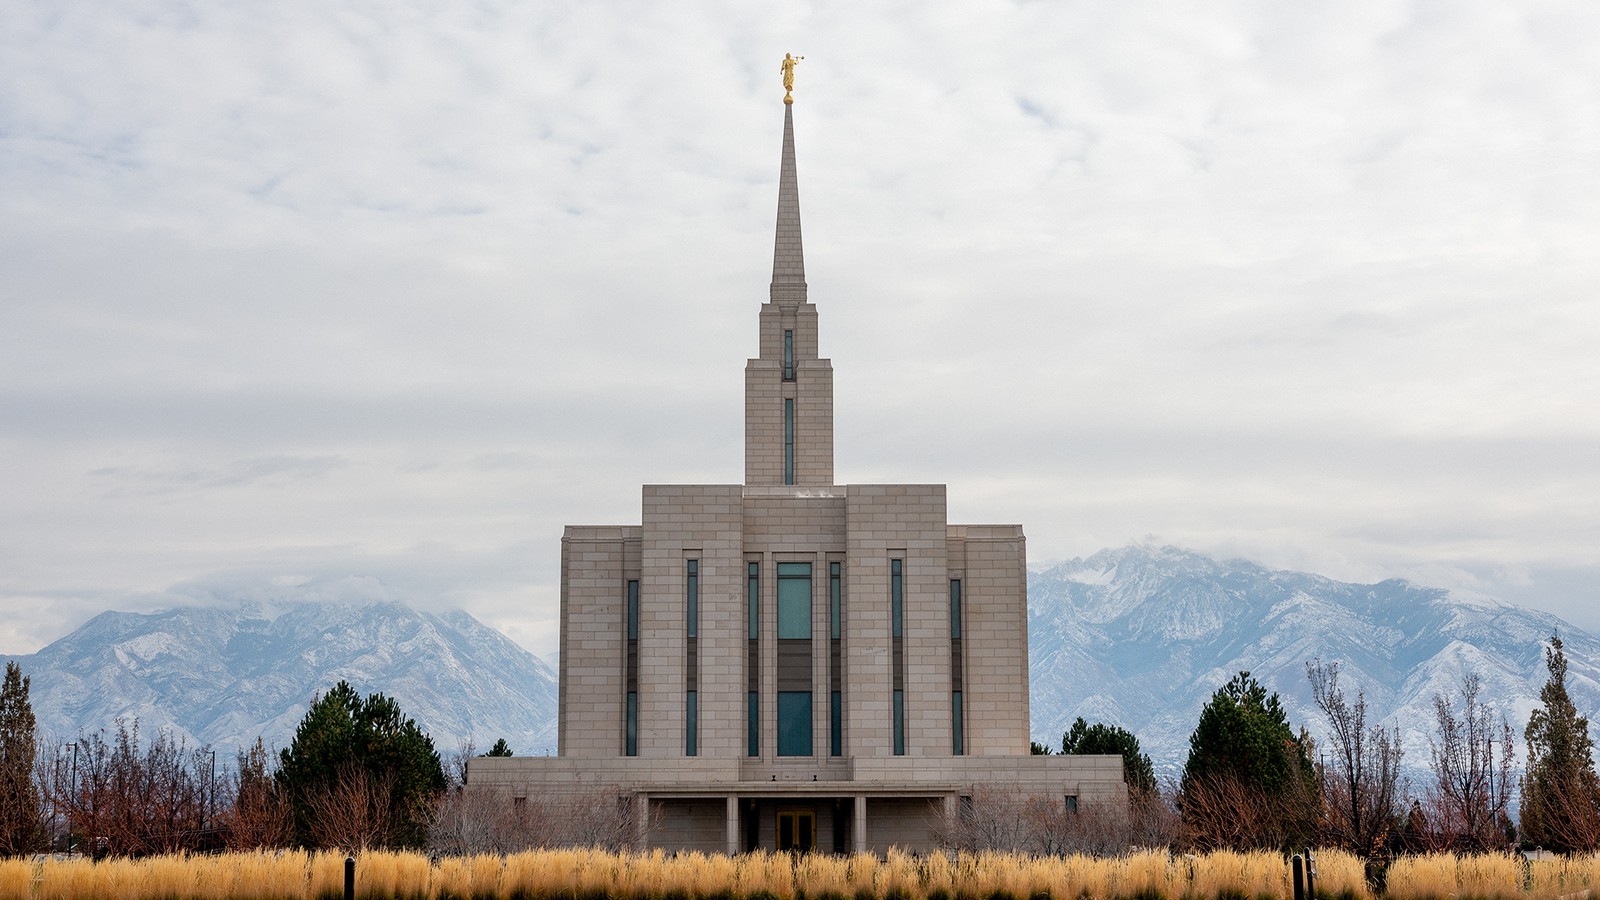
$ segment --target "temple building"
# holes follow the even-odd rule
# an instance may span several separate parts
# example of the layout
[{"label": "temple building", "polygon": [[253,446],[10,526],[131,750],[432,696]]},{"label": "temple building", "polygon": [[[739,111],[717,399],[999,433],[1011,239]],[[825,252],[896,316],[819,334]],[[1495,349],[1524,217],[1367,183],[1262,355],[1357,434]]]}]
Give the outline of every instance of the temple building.
[{"label": "temple building", "polygon": [[982,786],[1021,792],[1075,809],[1078,801],[1119,802],[1125,797],[1120,757],[1030,756],[1025,541],[1021,526],[948,524],[944,484],[835,484],[832,367],[820,354],[819,313],[806,291],[791,98],[785,99],[773,274],[767,302],[759,309],[759,352],[745,367],[745,467],[743,485],[644,485],[641,525],[567,526],[561,547],[558,756],[472,760],[470,782],[522,798],[609,786],[632,795],[647,846],[734,853],[758,848],[846,852],[935,847],[937,821]]}]

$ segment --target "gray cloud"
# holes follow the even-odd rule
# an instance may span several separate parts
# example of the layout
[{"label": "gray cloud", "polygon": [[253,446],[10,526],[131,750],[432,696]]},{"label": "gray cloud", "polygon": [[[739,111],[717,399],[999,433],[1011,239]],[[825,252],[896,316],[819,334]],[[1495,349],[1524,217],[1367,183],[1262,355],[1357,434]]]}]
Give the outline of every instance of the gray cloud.
[{"label": "gray cloud", "polygon": [[776,59],[802,52],[796,111],[809,280],[838,376],[838,471],[845,480],[948,481],[957,518],[1024,522],[1035,559],[1063,558],[1145,536],[1357,580],[1401,575],[1564,610],[1593,626],[1600,520],[1596,459],[1600,244],[1600,11],[1588,4],[1340,5],[1337,10],[1251,4],[927,6],[889,16],[842,4],[614,8],[574,3],[399,6],[331,14],[321,5],[93,8],[27,0],[0,32],[0,386],[0,605],[0,650],[29,651],[107,605],[147,608],[211,578],[219,595],[276,579],[368,577],[424,602],[458,602],[546,652],[561,524],[636,520],[639,482],[737,480],[741,470],[740,375],[768,278],[779,122]]}]

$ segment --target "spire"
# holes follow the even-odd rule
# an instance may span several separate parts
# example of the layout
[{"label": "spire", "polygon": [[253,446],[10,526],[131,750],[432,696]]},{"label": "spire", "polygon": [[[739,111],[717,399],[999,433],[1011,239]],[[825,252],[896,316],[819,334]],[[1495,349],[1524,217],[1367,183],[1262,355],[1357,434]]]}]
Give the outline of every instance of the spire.
[{"label": "spire", "polygon": [[803,256],[792,118],[792,103],[786,102],[784,122],[773,270],[770,294],[771,301],[807,301]]}]

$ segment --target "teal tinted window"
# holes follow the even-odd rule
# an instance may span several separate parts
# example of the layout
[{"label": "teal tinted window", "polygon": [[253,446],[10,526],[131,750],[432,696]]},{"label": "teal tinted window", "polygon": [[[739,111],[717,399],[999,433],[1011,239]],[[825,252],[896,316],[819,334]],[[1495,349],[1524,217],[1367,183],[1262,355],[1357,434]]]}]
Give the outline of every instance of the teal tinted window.
[{"label": "teal tinted window", "polygon": [[891,637],[903,637],[903,565],[901,559],[893,559],[891,565]]},{"label": "teal tinted window", "polygon": [[698,727],[697,691],[688,691],[686,697],[685,754],[689,756],[696,756],[698,752]]},{"label": "teal tinted window", "polygon": [[751,690],[747,695],[747,755],[751,757],[759,757],[760,749],[759,730],[760,726],[759,703],[759,693]]},{"label": "teal tinted window", "polygon": [[792,382],[795,378],[794,351],[793,330],[784,330],[784,347],[783,380]]},{"label": "teal tinted window", "polygon": [[962,604],[961,583],[960,579],[952,579],[950,583],[950,598],[951,634],[952,638],[960,638],[962,634]]},{"label": "teal tinted window", "polygon": [[638,710],[638,704],[637,693],[629,691],[626,697],[625,756],[637,756]]},{"label": "teal tinted window", "polygon": [[812,756],[812,694],[808,692],[785,692],[777,694],[778,739],[777,752],[779,756]]},{"label": "teal tinted window", "polygon": [[831,756],[837,757],[842,756],[842,695],[840,691],[832,691],[830,700]]},{"label": "teal tinted window", "polygon": [[688,637],[697,637],[698,615],[698,560],[687,560],[686,565],[686,624]]},{"label": "teal tinted window", "polygon": [[811,563],[778,563],[778,593],[777,598],[778,614],[777,625],[779,639],[808,639],[812,637]]}]

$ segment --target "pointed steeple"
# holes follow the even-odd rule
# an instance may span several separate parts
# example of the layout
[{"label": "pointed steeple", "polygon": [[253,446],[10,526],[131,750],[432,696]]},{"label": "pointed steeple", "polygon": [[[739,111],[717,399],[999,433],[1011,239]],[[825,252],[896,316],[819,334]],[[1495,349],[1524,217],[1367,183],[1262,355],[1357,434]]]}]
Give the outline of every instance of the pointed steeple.
[{"label": "pointed steeple", "polygon": [[792,103],[786,102],[783,135],[772,282],[769,296],[772,301],[806,302],[807,295],[804,269],[792,116]]}]

